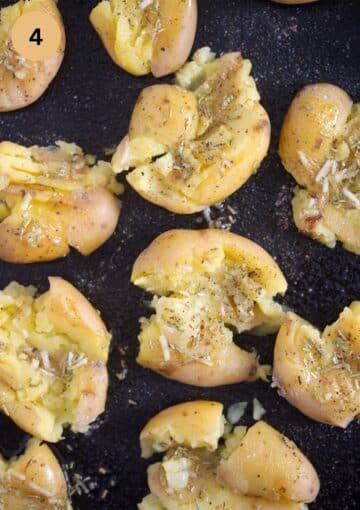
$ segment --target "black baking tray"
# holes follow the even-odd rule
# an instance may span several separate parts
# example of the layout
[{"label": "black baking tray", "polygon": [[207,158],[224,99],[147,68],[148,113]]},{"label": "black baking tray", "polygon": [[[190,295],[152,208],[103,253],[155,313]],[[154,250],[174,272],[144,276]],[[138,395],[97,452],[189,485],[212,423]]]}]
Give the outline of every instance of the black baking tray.
[{"label": "black baking tray", "polygon": [[[68,468],[70,482],[78,474],[82,476],[86,488],[82,495],[73,495],[75,509],[114,510],[133,509],[146,493],[146,462],[140,459],[138,440],[139,432],[148,419],[164,407],[183,401],[200,398],[221,400],[225,405],[257,397],[266,409],[265,419],[295,441],[316,467],[321,479],[321,492],[312,510],[354,510],[360,507],[360,468],[359,423],[355,421],[345,430],[313,422],[292,407],[265,382],[245,383],[213,389],[202,389],[171,382],[135,364],[139,316],[151,313],[145,304],[149,296],[129,283],[131,267],[138,254],[160,233],[172,228],[205,228],[206,224],[201,214],[183,216],[172,214],[147,202],[126,185],[120,222],[111,239],[91,256],[85,258],[73,251],[66,259],[44,264],[16,265],[0,262],[0,283],[1,289],[12,280],[46,289],[48,275],[60,275],[76,285],[100,311],[113,336],[109,365],[110,385],[106,411],[86,435],[66,432],[64,440],[52,447]],[[290,203],[294,181],[284,170],[277,155],[277,145],[281,122],[295,92],[308,83],[326,81],[342,86],[355,99],[360,100],[359,40],[360,1],[323,0],[304,6],[282,6],[266,0],[200,0],[198,31],[194,48],[208,45],[218,52],[239,50],[253,62],[253,72],[272,123],[272,142],[269,154],[256,175],[226,201],[223,211],[213,210],[214,218],[227,215],[227,204],[238,212],[232,230],[259,243],[272,254],[286,275],[290,286],[283,303],[321,328],[334,320],[345,305],[360,297],[360,258],[338,246],[333,251],[299,234],[293,224]],[[27,145],[35,144],[48,145],[59,139],[76,142],[88,152],[104,158],[104,150],[117,144],[126,132],[133,104],[142,88],[155,82],[154,77],[131,77],[113,64],[88,21],[88,14],[97,1],[59,0],[59,6],[64,18],[67,35],[67,48],[63,65],[54,82],[40,100],[26,109],[0,115],[0,140],[7,139]],[[24,446],[27,436],[4,416],[0,416],[0,450],[5,455],[14,455]],[[256,347],[264,362],[271,362],[275,336],[256,339],[244,333],[238,340],[246,348]],[[125,381],[120,382],[116,376],[123,358],[129,371]],[[249,410],[242,421],[250,426],[252,419]],[[9,0],[0,0],[0,6],[8,5]]]}]

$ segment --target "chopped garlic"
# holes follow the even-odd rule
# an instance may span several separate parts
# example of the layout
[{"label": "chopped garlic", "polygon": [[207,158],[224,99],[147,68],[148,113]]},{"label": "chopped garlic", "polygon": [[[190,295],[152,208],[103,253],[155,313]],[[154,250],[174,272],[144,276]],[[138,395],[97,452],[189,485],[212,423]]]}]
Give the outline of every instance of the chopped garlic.
[{"label": "chopped garlic", "polygon": [[266,411],[260,402],[257,398],[254,398],[253,401],[253,418],[255,421],[259,421],[266,412]]},{"label": "chopped garlic", "polygon": [[162,466],[165,472],[166,480],[168,485],[170,489],[179,490],[184,489],[187,487],[189,479],[191,475],[192,465],[192,461],[188,458],[184,457],[176,458],[176,457],[162,463]]},{"label": "chopped garlic", "polygon": [[195,52],[193,56],[193,60],[199,65],[203,65],[212,61],[215,59],[216,55],[214,52],[212,52],[210,47],[206,46],[199,49]]},{"label": "chopped garlic", "polygon": [[234,404],[229,407],[227,414],[227,421],[232,425],[238,423],[244,414],[248,404],[248,402],[244,401],[246,402],[239,402]]}]

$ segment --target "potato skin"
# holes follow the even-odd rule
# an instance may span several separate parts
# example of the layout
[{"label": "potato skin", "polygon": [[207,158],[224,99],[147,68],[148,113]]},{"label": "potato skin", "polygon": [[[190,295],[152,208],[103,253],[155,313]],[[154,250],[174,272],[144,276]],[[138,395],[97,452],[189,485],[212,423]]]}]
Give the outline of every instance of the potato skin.
[{"label": "potato skin", "polygon": [[223,405],[217,402],[199,400],[178,404],[165,409],[160,412],[151,419],[142,430],[140,436],[140,441],[143,458],[149,458],[156,452],[165,451],[176,445],[180,445],[190,448],[197,448],[204,447],[213,451],[217,448],[219,439],[224,433]]},{"label": "potato skin", "polygon": [[[359,357],[360,351],[360,302],[353,302],[350,307],[345,309],[334,324],[326,328],[322,334],[311,325],[295,314],[288,313],[276,339],[274,354],[273,380],[277,386],[280,394],[303,413],[316,421],[345,428],[360,413],[360,392],[356,387],[356,377],[353,377],[352,372],[359,372],[359,362],[355,362],[351,371],[324,366],[327,370],[317,371],[321,366],[316,358],[307,368],[304,362],[304,355],[309,346],[309,340],[319,339],[318,349],[324,350],[328,349],[327,344],[335,342],[337,331],[350,340],[354,355]],[[309,371],[318,375],[314,378],[309,376]]]},{"label": "potato skin", "polygon": [[[10,378],[7,368],[9,360],[5,366],[0,362],[0,408],[6,414],[22,429],[40,439],[52,442],[56,442],[61,439],[63,427],[70,424],[73,430],[79,432],[85,432],[90,424],[104,411],[108,384],[108,376],[106,366],[110,336],[98,313],[80,292],[68,282],[57,276],[50,279],[50,290],[37,298],[36,303],[31,306],[44,316],[55,332],[65,336],[73,341],[72,352],[86,353],[87,362],[72,372],[68,381],[63,374],[63,367],[57,374],[59,379],[67,381],[65,389],[61,395],[56,394],[56,399],[63,400],[61,404],[67,408],[63,410],[65,419],[53,412],[52,407],[48,408],[41,398],[31,401],[26,397],[22,397],[13,389],[18,386],[17,381],[19,377],[25,386],[26,370],[32,375],[37,375],[36,371],[32,374],[32,364],[27,362],[21,368],[24,374],[17,374],[14,369]],[[65,352],[61,352],[61,359],[69,354],[65,347]],[[51,344],[48,348],[52,357]],[[49,388],[45,393],[49,398]],[[55,348],[54,357],[58,355]],[[26,385],[31,384],[31,376],[30,383],[26,380]]]},{"label": "potato skin", "polygon": [[[151,135],[155,138],[158,143],[168,146],[178,143],[182,140],[191,140],[196,134],[198,123],[198,118],[197,101],[195,96],[192,92],[175,85],[160,84],[145,88],[140,94],[135,105],[132,115],[129,127],[129,139],[148,136],[149,129],[151,129]],[[173,115],[169,110],[172,105],[177,105],[178,109],[178,115]]]},{"label": "potato skin", "polygon": [[[310,189],[319,190],[319,184],[315,183],[315,176],[329,157],[334,141],[344,130],[346,121],[351,111],[352,101],[345,91],[334,85],[322,83],[305,86],[294,98],[284,120],[280,134],[279,153],[283,164],[287,171],[292,174],[299,184]],[[305,156],[305,161],[308,160],[308,165],[304,164],[304,158],[300,158],[302,152]]]},{"label": "potato skin", "polygon": [[[40,62],[35,63],[29,73],[24,80],[18,78],[11,72],[5,69],[0,76],[1,87],[0,92],[0,111],[11,111],[23,108],[35,102],[45,91],[55,77],[62,63],[64,55],[66,40],[64,26],[61,14],[57,7],[56,2],[52,0],[32,0],[25,2],[21,0],[17,3],[19,10],[19,15],[34,11],[43,11],[52,15],[58,22],[62,35],[61,43],[57,52],[52,56]],[[2,8],[3,14],[7,8]],[[13,7],[12,4],[9,8]]]},{"label": "potato skin", "polygon": [[[90,21],[101,39],[112,60],[119,66],[128,72],[135,75],[145,75],[152,72],[155,77],[161,77],[173,73],[183,65],[190,53],[195,36],[197,23],[197,0],[174,0],[170,3],[166,0],[159,0],[158,12],[151,6],[142,10],[135,0],[123,0],[123,6],[120,2],[112,1],[102,1],[91,11]],[[133,22],[142,26],[141,35],[137,36],[134,46],[132,38],[138,27],[133,29],[127,20],[132,16]],[[119,2],[120,14],[116,13]]]},{"label": "potato skin", "polygon": [[[54,201],[52,205],[39,208],[38,213],[39,222],[41,222],[42,237],[40,242],[35,246],[30,245],[26,239],[19,237],[17,219],[10,216],[0,223],[0,258],[8,262],[18,264],[49,261],[66,256],[72,246],[85,256],[89,255],[109,239],[116,227],[120,213],[120,203],[111,192],[103,188],[94,188],[88,191],[74,192],[70,198],[64,197]],[[6,193],[17,194],[23,192],[18,188],[6,189]],[[61,239],[60,243],[54,243],[54,233],[57,238]]]},{"label": "potato skin", "polygon": [[[8,508],[12,510],[26,510],[29,506],[35,510],[55,509],[62,510],[71,510],[71,505],[68,496],[66,483],[64,475],[58,461],[48,446],[40,443],[37,439],[31,439],[28,443],[25,451],[22,455],[7,462],[2,460],[0,455],[0,465],[4,464],[7,468],[20,474],[25,479],[21,479],[14,476],[8,476],[5,491],[0,493],[0,502],[4,503],[4,508]],[[45,496],[40,490],[44,492],[50,496]]]},{"label": "potato skin", "polygon": [[[178,0],[170,2],[166,0],[160,0],[159,19],[161,25],[167,29],[157,32],[153,42],[153,52],[151,62],[151,72],[156,77],[162,77],[177,71],[186,61],[189,56],[195,38],[197,25],[197,0]],[[173,16],[177,8],[178,10],[177,15]]]},{"label": "potato skin", "polygon": [[294,443],[264,422],[261,421],[250,427],[242,441],[229,458],[221,463],[217,470],[218,477],[221,482],[236,492],[251,496],[259,496],[274,500],[278,500],[283,497],[296,502],[313,502],[318,493],[320,486],[316,471],[308,460],[301,452]]},{"label": "potato skin", "polygon": [[176,290],[176,284],[172,280],[168,280],[166,276],[175,272],[178,265],[185,262],[190,263],[199,263],[204,256],[215,248],[222,246],[225,253],[233,259],[241,261],[246,265],[255,269],[253,277],[270,295],[283,294],[287,288],[287,282],[279,267],[269,254],[260,246],[252,241],[241,236],[233,233],[216,229],[192,230],[175,229],[160,234],[137,258],[132,269],[131,280],[135,285],[138,279],[151,276],[156,278],[152,285],[152,289],[161,295]]},{"label": "potato skin", "polygon": [[[71,175],[60,179],[47,179],[46,167],[55,162],[59,164],[70,165],[69,156],[58,148],[42,148],[34,147],[28,148],[9,142],[1,142],[0,147],[0,175],[10,180],[9,184],[0,190],[0,203],[8,204],[9,214],[0,223],[0,258],[11,263],[28,263],[50,261],[67,255],[72,247],[87,256],[108,240],[116,228],[121,208],[121,204],[112,191],[109,176],[103,177],[103,185],[89,182],[94,173],[100,174],[97,168],[91,168],[85,163],[81,175],[75,168],[76,179],[72,180]],[[23,177],[16,174],[17,160],[21,158],[21,165],[28,165],[33,172],[31,156],[40,152],[43,159],[39,164],[42,173],[32,176],[32,181],[26,185]],[[25,212],[24,207],[27,197],[31,197],[31,205]],[[87,157],[82,152],[80,157]],[[42,198],[46,193],[47,199]]]},{"label": "potato skin", "polygon": [[[140,334],[141,349],[137,358],[137,362],[144,367],[154,371],[169,379],[177,381],[181,383],[201,387],[214,387],[223,385],[234,384],[240,381],[249,381],[256,377],[258,364],[255,356],[241,349],[237,345],[232,344],[222,349],[221,357],[213,360],[212,365],[208,366],[196,361],[183,363],[175,360],[165,363],[163,361],[163,352],[160,345],[157,342],[149,351],[146,343],[142,341],[142,335]],[[158,340],[158,335],[155,335],[154,340]]]}]

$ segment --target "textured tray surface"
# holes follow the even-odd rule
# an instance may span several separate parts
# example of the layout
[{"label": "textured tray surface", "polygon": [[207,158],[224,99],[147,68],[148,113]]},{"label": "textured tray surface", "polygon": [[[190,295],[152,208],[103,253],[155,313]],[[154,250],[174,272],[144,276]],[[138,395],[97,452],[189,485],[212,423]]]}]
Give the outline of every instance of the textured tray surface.
[{"label": "textured tray surface", "polygon": [[[176,216],[146,202],[127,186],[123,199],[123,209],[120,223],[115,234],[108,243],[87,259],[73,252],[67,259],[41,265],[15,266],[0,262],[0,288],[12,280],[46,289],[48,275],[60,275],[74,283],[101,311],[114,336],[110,361],[110,386],[107,409],[88,436],[66,433],[65,439],[54,448],[66,463],[76,462],[68,474],[82,473],[90,492],[74,499],[76,509],[133,509],[146,493],[146,463],[139,459],[138,434],[145,422],[162,408],[184,400],[200,398],[218,399],[226,405],[258,397],[267,410],[266,419],[295,441],[309,457],[319,472],[322,484],[320,496],[311,508],[319,510],[354,510],[359,500],[359,423],[354,423],[345,431],[312,422],[280,398],[270,386],[261,382],[207,390],[188,387],[168,381],[136,365],[138,316],[149,313],[143,292],[131,286],[129,276],[133,261],[157,234],[175,227],[197,228],[206,226],[201,215]],[[195,48],[207,45],[220,52],[239,50],[253,62],[253,72],[272,122],[273,132],[270,153],[257,175],[227,201],[238,213],[232,230],[258,242],[275,257],[290,283],[284,303],[321,328],[335,319],[344,306],[360,296],[360,259],[338,247],[332,251],[298,233],[292,222],[290,202],[294,181],[282,168],[276,150],[281,121],[295,92],[306,83],[324,81],[337,83],[359,101],[359,35],[360,7],[358,1],[324,0],[308,6],[283,7],[264,0],[199,0],[200,20]],[[114,146],[125,133],[133,103],[143,87],[155,82],[153,78],[135,78],[119,70],[110,60],[87,19],[95,0],[60,0],[59,5],[64,17],[67,34],[67,51],[63,65],[52,86],[36,104],[22,111],[0,115],[0,138],[27,144],[47,145],[59,139],[75,141],[87,151],[104,158],[104,149]],[[0,416],[0,449],[6,455],[14,454],[26,438],[6,417]],[[255,339],[243,334],[239,342],[246,347],[256,346],[263,361],[271,362],[274,337]],[[123,383],[116,378],[122,357],[118,347],[125,348],[129,374]],[[100,466],[108,470],[106,476],[98,473]],[[252,424],[250,411],[243,421]],[[0,0],[0,7],[9,2]]]}]

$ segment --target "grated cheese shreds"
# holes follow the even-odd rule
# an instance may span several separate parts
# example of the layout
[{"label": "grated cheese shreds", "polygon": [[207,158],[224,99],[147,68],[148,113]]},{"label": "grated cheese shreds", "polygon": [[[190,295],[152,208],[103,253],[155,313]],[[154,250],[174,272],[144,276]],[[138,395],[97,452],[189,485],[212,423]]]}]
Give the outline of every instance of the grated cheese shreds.
[{"label": "grated cheese shreds", "polygon": [[41,351],[40,354],[42,363],[45,370],[49,371],[51,368],[50,360],[49,359],[49,355],[47,351]]},{"label": "grated cheese shreds", "polygon": [[343,193],[352,203],[357,209],[360,209],[360,201],[357,196],[348,189],[349,188],[344,187],[343,189]]},{"label": "grated cheese shreds", "polygon": [[31,365],[34,370],[36,370],[39,366],[40,363],[38,358],[33,358],[31,362]]},{"label": "grated cheese shreds", "polygon": [[298,154],[300,162],[307,168],[311,167],[310,166],[310,163],[307,157],[303,151],[298,151]]},{"label": "grated cheese shreds", "polygon": [[323,193],[326,194],[329,192],[329,181],[327,177],[323,180],[322,189]]},{"label": "grated cheese shreds", "polygon": [[169,345],[165,335],[161,334],[159,338],[160,343],[162,348],[164,360],[167,361],[169,361],[171,357],[170,352]]},{"label": "grated cheese shreds", "polygon": [[51,498],[55,496],[55,494],[47,490],[35,483],[30,481],[29,483],[28,481],[28,486],[35,491],[44,496],[48,498]]},{"label": "grated cheese shreds", "polygon": [[7,470],[7,476],[14,477],[22,481],[24,481],[26,479],[25,475],[22,474],[15,470],[10,468],[10,469]]},{"label": "grated cheese shreds", "polygon": [[316,176],[315,180],[316,182],[320,182],[327,176],[330,171],[335,172],[337,167],[337,163],[335,160],[329,159],[328,159],[320,170]]},{"label": "grated cheese shreds", "polygon": [[143,10],[144,10],[153,3],[153,0],[142,0],[139,4],[139,8]]}]

